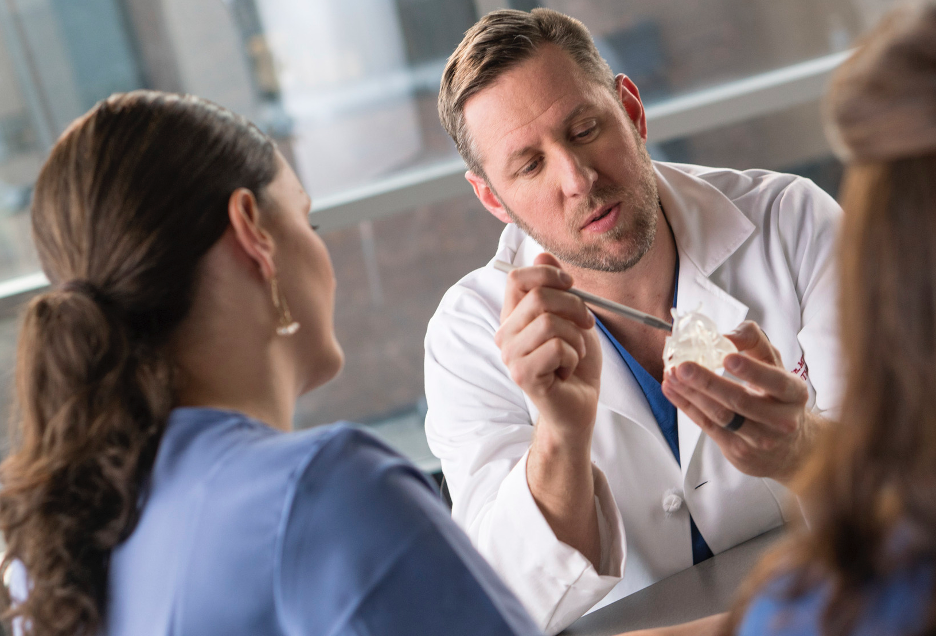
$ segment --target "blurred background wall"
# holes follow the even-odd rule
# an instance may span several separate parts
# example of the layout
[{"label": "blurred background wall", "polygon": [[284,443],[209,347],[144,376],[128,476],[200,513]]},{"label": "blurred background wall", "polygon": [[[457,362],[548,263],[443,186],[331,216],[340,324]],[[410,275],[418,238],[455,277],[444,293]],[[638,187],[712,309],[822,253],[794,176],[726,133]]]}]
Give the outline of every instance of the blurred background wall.
[{"label": "blurred background wall", "polygon": [[[466,29],[488,11],[507,6],[524,10],[544,5],[580,18],[591,30],[611,67],[634,78],[648,107],[658,106],[846,51],[892,2],[881,0],[499,0],[0,0],[0,305],[0,410],[8,412],[19,304],[25,279],[39,269],[29,238],[28,209],[32,184],[48,149],[69,121],[112,92],[144,88],[196,93],[246,115],[275,138],[316,201],[342,199],[351,211],[357,198],[399,175],[415,175],[394,196],[396,214],[336,221],[324,235],[335,263],[339,286],[336,325],[348,359],[341,377],[301,400],[296,426],[305,427],[347,418],[367,424],[432,472],[436,466],[422,439],[423,396],[422,347],[425,326],[445,290],[467,272],[490,260],[502,227],[461,187],[429,201],[417,195],[423,175],[456,159],[453,145],[437,121],[436,100],[441,69]],[[733,112],[729,103],[717,125],[649,145],[654,158],[737,168],[766,168],[804,174],[835,195],[841,171],[822,136],[817,88],[794,104]]]}]

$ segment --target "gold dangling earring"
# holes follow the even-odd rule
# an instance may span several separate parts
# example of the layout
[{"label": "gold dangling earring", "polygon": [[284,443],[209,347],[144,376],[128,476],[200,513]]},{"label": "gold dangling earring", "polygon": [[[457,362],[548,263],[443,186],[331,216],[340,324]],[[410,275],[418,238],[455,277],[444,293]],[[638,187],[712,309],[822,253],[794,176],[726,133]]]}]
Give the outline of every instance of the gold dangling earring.
[{"label": "gold dangling earring", "polygon": [[298,322],[294,321],[289,310],[285,297],[280,293],[276,276],[271,279],[271,287],[273,304],[279,315],[279,324],[276,329],[276,333],[281,336],[290,336],[296,333],[301,325]]}]

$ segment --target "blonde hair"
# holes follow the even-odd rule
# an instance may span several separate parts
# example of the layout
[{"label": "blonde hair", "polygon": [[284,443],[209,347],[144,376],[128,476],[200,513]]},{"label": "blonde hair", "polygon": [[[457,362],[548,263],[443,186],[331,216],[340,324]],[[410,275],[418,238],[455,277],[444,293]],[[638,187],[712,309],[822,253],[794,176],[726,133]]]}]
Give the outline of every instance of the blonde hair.
[{"label": "blonde hair", "polygon": [[468,99],[492,84],[502,75],[535,55],[543,44],[555,44],[571,56],[589,79],[614,91],[615,85],[614,75],[606,61],[601,57],[587,29],[580,21],[550,9],[538,8],[529,13],[516,10],[498,10],[487,15],[466,32],[465,37],[448,60],[442,76],[438,102],[439,117],[443,126],[455,142],[457,148],[470,170],[483,177],[484,173],[466,126],[463,110]]}]

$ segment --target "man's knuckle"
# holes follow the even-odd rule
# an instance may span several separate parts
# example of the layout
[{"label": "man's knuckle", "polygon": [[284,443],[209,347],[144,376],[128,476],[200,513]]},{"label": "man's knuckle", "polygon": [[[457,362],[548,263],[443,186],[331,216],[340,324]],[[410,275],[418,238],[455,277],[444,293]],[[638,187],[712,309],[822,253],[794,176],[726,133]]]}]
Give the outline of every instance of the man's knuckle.
[{"label": "man's knuckle", "polygon": [[525,384],[525,374],[520,368],[516,366],[512,366],[510,369],[510,374],[511,378],[516,384],[521,386]]},{"label": "man's knuckle", "polygon": [[554,333],[561,329],[562,325],[562,321],[560,317],[552,313],[548,312],[541,316],[544,326],[549,332]]},{"label": "man's knuckle", "polygon": [[776,449],[777,445],[777,440],[767,437],[761,437],[757,443],[758,448],[762,451],[767,452],[771,452]]},{"label": "man's knuckle", "polygon": [[809,397],[809,391],[806,382],[801,378],[795,376],[792,393],[794,398],[793,401],[804,406],[807,402]]},{"label": "man's knuckle", "polygon": [[702,390],[706,392],[711,392],[715,386],[714,378],[710,374],[706,373],[706,370],[700,368],[696,370],[695,376],[698,378],[699,385]]},{"label": "man's knuckle", "polygon": [[733,454],[740,462],[749,463],[755,458],[755,450],[753,446],[739,439],[734,442]]},{"label": "man's knuckle", "polygon": [[732,411],[727,408],[722,407],[718,407],[714,413],[715,419],[719,422],[721,426],[725,426],[733,419],[734,415]]},{"label": "man's knuckle", "polygon": [[538,307],[543,307],[546,303],[546,293],[543,287],[537,287],[532,289],[528,294],[533,304]]},{"label": "man's knuckle", "polygon": [[743,413],[750,412],[752,404],[752,397],[745,392],[737,392],[731,400],[731,404],[736,412]]},{"label": "man's knuckle", "polygon": [[759,327],[754,321],[744,321],[739,331],[748,346],[752,346],[759,342],[761,332]]}]

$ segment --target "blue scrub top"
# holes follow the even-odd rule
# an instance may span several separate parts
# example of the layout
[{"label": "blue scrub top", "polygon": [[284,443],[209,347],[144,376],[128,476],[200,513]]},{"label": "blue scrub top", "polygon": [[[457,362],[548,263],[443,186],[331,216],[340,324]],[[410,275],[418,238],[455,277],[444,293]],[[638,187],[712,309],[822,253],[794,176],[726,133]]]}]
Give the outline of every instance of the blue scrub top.
[{"label": "blue scrub top", "polygon": [[[652,412],[677,462],[680,463],[677,416],[677,409],[663,394],[661,385],[645,370],[596,317],[596,324],[612,343],[631,372],[644,394]],[[713,554],[690,515],[690,534],[693,556],[693,563],[697,564],[713,556]],[[677,256],[675,272],[673,307],[677,306],[679,262]]]},{"label": "blue scrub top", "polygon": [[[927,608],[932,605],[934,578],[933,562],[922,562],[896,572],[886,580],[873,581],[864,586],[861,611],[856,623],[849,632],[852,636],[914,636],[920,633],[927,619]],[[798,598],[789,598],[787,590],[793,579],[789,574],[775,579],[753,598],[738,629],[738,636],[822,636],[825,632],[822,627],[832,582],[818,584]]]},{"label": "blue scrub top", "polygon": [[239,413],[200,408],[182,408],[173,410],[157,455],[140,521],[129,538],[112,553],[106,630],[108,636],[258,635],[497,635],[541,634],[520,604],[470,544],[426,479],[411,464],[366,433],[342,424],[285,434]]}]

